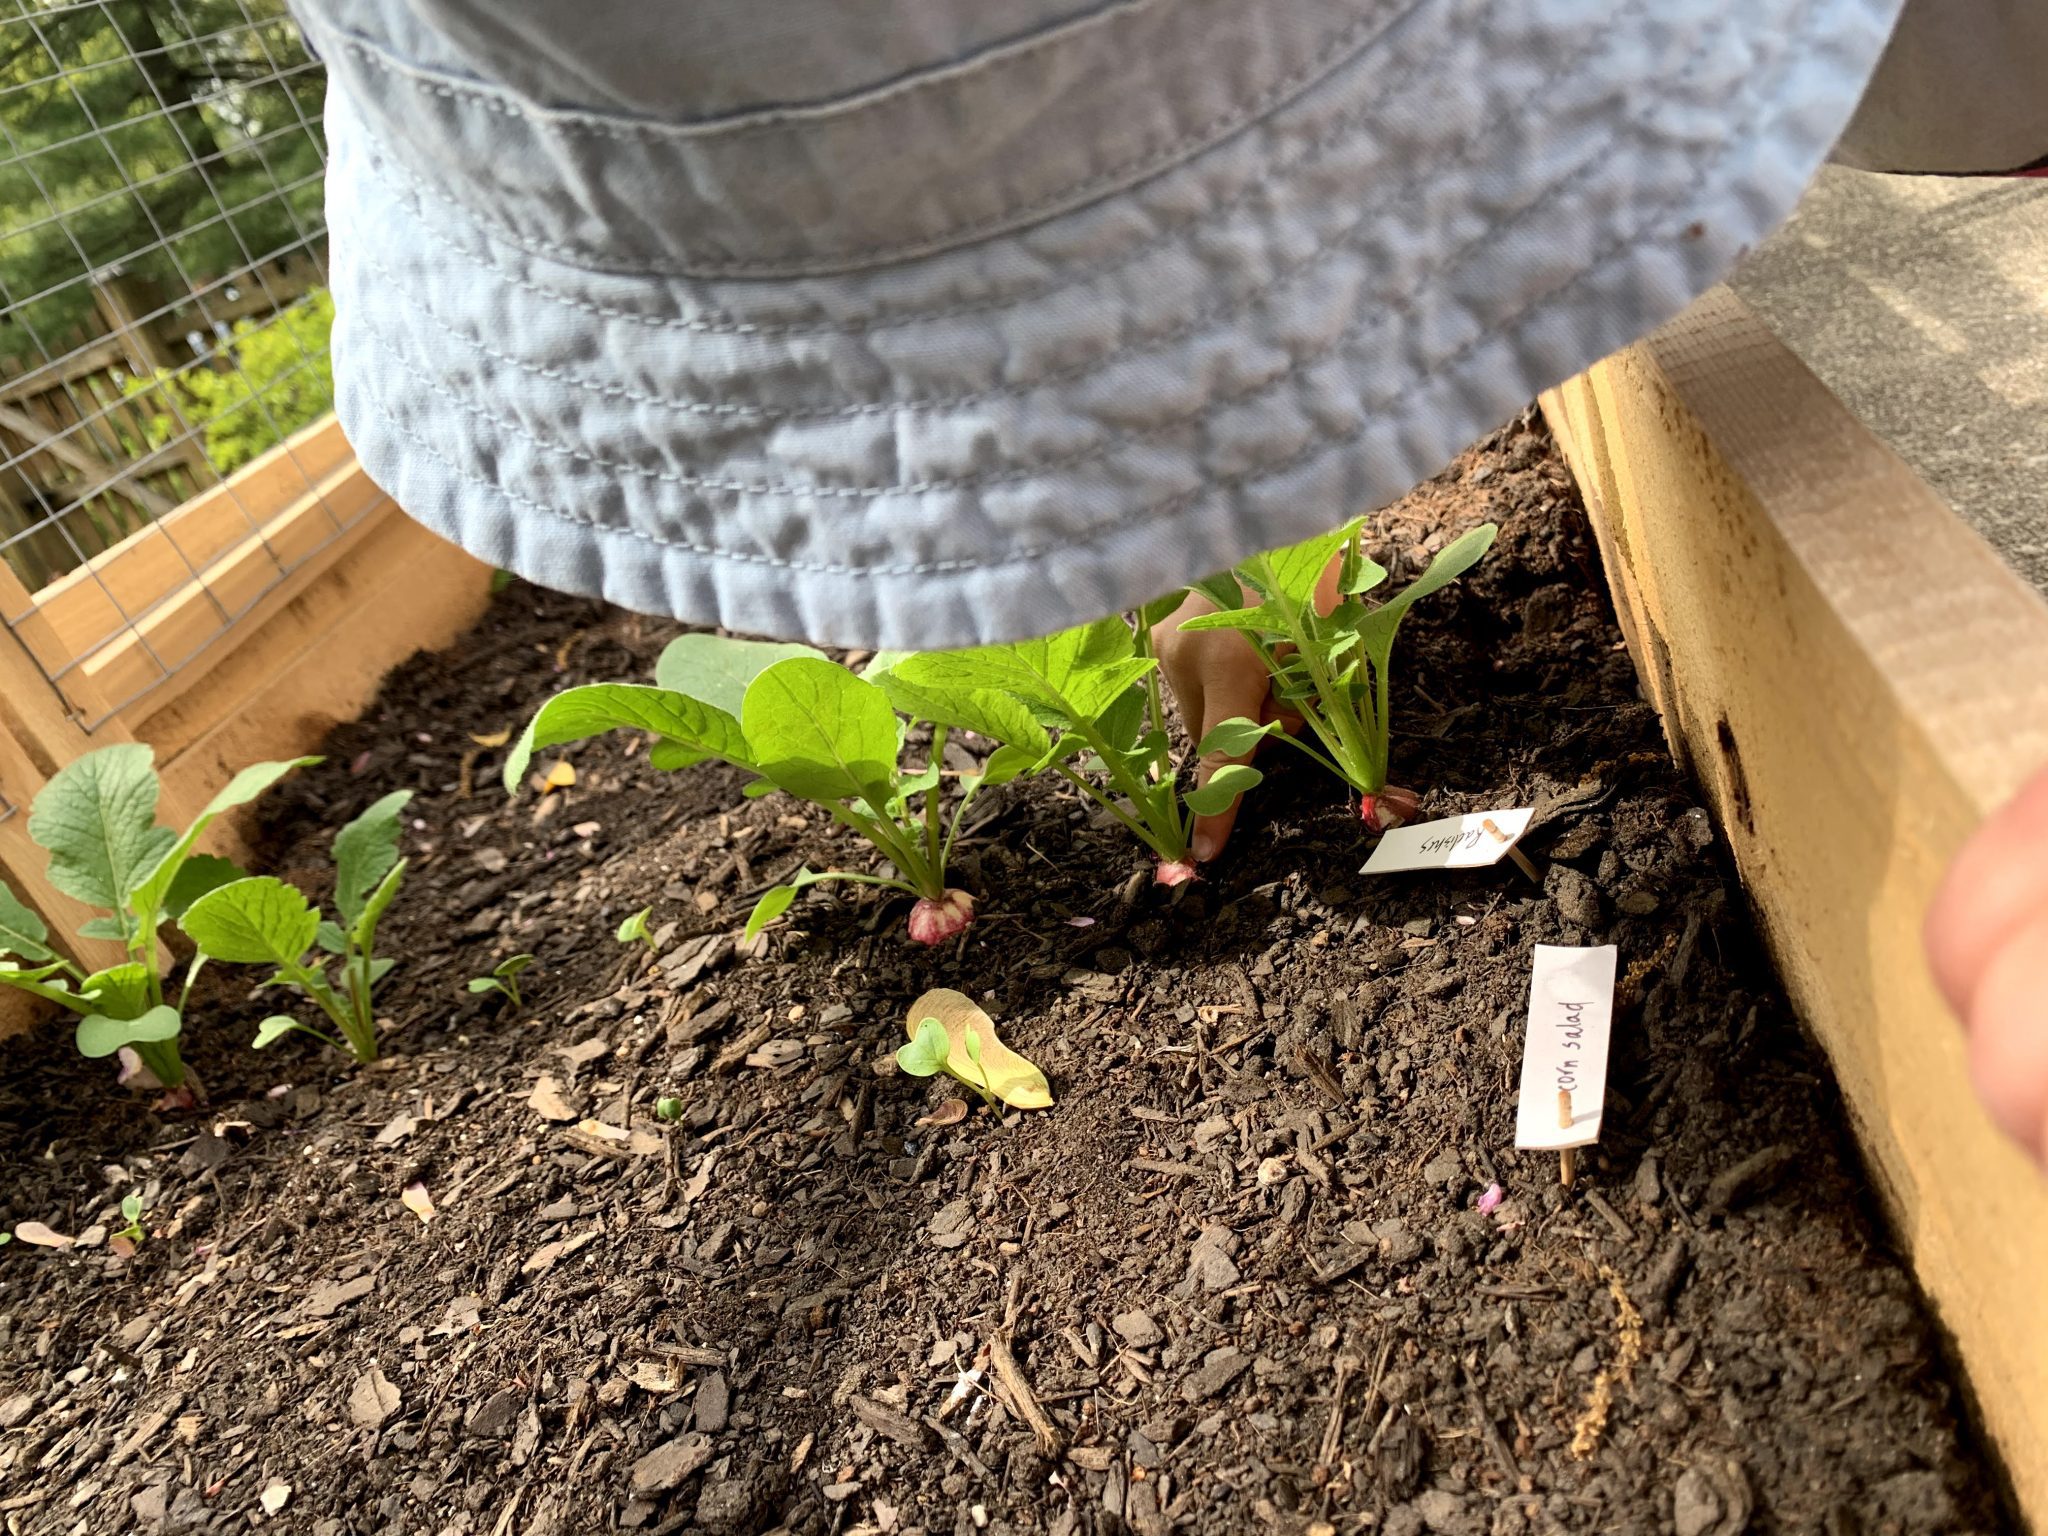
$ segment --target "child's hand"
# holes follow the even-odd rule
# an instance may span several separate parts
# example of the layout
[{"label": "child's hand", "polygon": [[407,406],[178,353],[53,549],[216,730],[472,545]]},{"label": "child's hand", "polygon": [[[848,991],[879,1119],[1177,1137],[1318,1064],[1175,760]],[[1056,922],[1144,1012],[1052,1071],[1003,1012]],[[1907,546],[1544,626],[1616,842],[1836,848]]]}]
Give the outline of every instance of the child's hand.
[{"label": "child's hand", "polygon": [[1951,866],[1926,920],[1924,935],[1929,962],[1937,981],[1967,1030],[1973,1084],[1993,1119],[2038,1161],[2048,1164],[2048,771],[2044,771],[1975,833]]},{"label": "child's hand", "polygon": [[[1191,740],[1198,742],[1219,723],[1242,716],[1264,724],[1278,719],[1290,733],[1301,729],[1300,715],[1283,709],[1272,696],[1270,676],[1250,642],[1238,630],[1179,632],[1183,620],[1215,611],[1213,603],[1191,591],[1179,607],[1152,629],[1152,641],[1161,672]],[[1191,855],[1200,863],[1220,855],[1237,814],[1241,796],[1224,812],[1195,818]],[[1336,607],[1339,560],[1333,560],[1318,584],[1314,601],[1325,615]],[[1206,784],[1216,769],[1228,763],[1247,761],[1249,757],[1210,753],[1199,762],[1197,787]]]},{"label": "child's hand", "polygon": [[[1179,631],[1182,620],[1215,611],[1214,605],[1192,591],[1177,609],[1154,628],[1152,638],[1161,671],[1189,737],[1197,742],[1222,721],[1243,716],[1263,723],[1278,718],[1265,665],[1244,634],[1234,630]],[[1195,818],[1191,854],[1199,863],[1214,859],[1223,849],[1238,810],[1238,799],[1225,811]],[[1248,757],[1213,753],[1203,755],[1198,768],[1198,787],[1206,783],[1217,768],[1227,763],[1248,761]]]}]

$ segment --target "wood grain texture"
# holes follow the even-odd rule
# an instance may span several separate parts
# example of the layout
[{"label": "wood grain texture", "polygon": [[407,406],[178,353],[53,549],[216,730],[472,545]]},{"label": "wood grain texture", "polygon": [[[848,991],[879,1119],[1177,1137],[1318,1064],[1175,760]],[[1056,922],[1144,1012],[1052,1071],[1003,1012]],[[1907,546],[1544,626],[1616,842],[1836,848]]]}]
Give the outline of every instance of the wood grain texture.
[{"label": "wood grain texture", "polygon": [[331,412],[101,555],[38,591],[34,602],[47,621],[52,639],[69,656],[82,656],[117,636],[126,620],[140,619],[224,558],[278,512],[352,461],[352,452]]},{"label": "wood grain texture", "polygon": [[1710,799],[1793,999],[1827,1049],[1887,1207],[1939,1314],[1964,1356],[1969,1382],[2034,1530],[2048,1527],[2048,1334],[2034,1325],[2048,1263],[2048,1186],[1986,1120],[1969,1086],[1960,1032],[1938,998],[1921,956],[1919,925],[1944,867],[1977,823],[2048,759],[2048,607],[1889,450],[1859,424],[1735,297],[1717,291],[1664,330],[1545,397],[1544,408],[1586,493],[1645,686]]}]

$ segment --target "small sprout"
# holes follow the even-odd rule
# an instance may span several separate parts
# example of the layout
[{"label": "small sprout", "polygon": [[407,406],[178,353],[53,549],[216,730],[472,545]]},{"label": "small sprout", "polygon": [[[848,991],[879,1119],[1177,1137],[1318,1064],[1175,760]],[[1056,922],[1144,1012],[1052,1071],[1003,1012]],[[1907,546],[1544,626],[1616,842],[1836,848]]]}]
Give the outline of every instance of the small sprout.
[{"label": "small sprout", "polygon": [[656,947],[648,925],[652,907],[646,907],[632,914],[619,925],[615,935],[618,942],[624,945],[643,941],[652,953]]},{"label": "small sprout", "polygon": [[523,1000],[518,984],[518,975],[535,963],[535,957],[527,952],[505,959],[487,975],[470,979],[467,984],[468,993],[479,995],[496,992],[506,997],[515,1009],[523,1008]]},{"label": "small sprout", "polygon": [[[950,1038],[944,1026],[936,1017],[926,1017],[919,1025],[916,1035],[895,1054],[898,1065],[909,1075],[924,1078],[943,1072],[975,1090],[991,1108],[998,1102],[983,1077],[954,1067],[951,1061],[952,1047]],[[969,1051],[978,1075],[979,1061],[978,1043],[971,1034],[967,1037]]]},{"label": "small sprout", "polygon": [[115,1252],[123,1257],[132,1257],[146,1239],[147,1234],[141,1224],[144,1208],[139,1195],[131,1193],[122,1198],[120,1211],[126,1225],[111,1235],[110,1243]]},{"label": "small sprout", "polygon": [[927,992],[913,1004],[904,1025],[910,1042],[897,1053],[897,1062],[909,1075],[927,1077],[942,1072],[974,1090],[993,1106],[998,1100],[1017,1109],[1049,1108],[1053,1101],[1046,1077],[1035,1064],[1012,1050],[1001,1040],[987,1014],[962,993],[941,987]]},{"label": "small sprout", "polygon": [[330,920],[295,887],[270,877],[240,878],[219,886],[193,902],[178,924],[205,956],[232,964],[260,964],[274,969],[264,985],[289,987],[313,1003],[334,1027],[334,1033],[286,1015],[273,1015],[260,1023],[254,1046],[263,1049],[295,1029],[369,1064],[378,1058],[377,1019],[372,992],[397,961],[375,955],[379,924],[400,889],[409,862],[400,853],[404,811],[413,793],[404,789],[383,796],[337,832],[331,844],[336,867],[333,900],[336,918]]},{"label": "small sprout", "polygon": [[680,1098],[672,1096],[659,1097],[655,1106],[656,1118],[665,1123],[678,1123],[684,1118],[685,1106]]}]

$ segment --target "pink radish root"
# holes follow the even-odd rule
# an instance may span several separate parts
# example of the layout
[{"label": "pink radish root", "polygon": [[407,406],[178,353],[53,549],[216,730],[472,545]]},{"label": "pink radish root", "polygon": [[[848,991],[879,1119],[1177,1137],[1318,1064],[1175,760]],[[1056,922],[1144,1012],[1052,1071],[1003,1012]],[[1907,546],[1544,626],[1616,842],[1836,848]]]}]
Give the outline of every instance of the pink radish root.
[{"label": "pink radish root", "polygon": [[1399,786],[1387,785],[1375,794],[1362,794],[1360,801],[1360,818],[1373,830],[1386,831],[1412,820],[1420,811],[1419,796],[1413,791]]},{"label": "pink radish root", "polygon": [[912,909],[908,921],[909,936],[914,942],[935,946],[961,933],[974,921],[973,895],[956,888],[948,888],[940,899],[920,898]]},{"label": "pink radish root", "polygon": [[1172,888],[1197,878],[1197,868],[1193,859],[1189,857],[1176,861],[1159,861],[1155,868],[1155,883]]}]

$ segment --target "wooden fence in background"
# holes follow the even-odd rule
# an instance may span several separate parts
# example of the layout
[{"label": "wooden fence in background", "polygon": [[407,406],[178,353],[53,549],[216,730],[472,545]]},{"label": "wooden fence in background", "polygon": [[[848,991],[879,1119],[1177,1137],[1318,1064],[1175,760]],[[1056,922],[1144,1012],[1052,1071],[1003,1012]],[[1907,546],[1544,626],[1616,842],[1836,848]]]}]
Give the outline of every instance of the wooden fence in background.
[{"label": "wooden fence in background", "polygon": [[[299,250],[208,284],[204,295],[168,301],[146,281],[113,268],[94,275],[98,327],[45,341],[52,359],[0,358],[0,556],[19,582],[33,591],[107,549],[220,480],[197,433],[179,432],[162,444],[151,443],[150,418],[162,405],[128,394],[129,380],[200,366],[223,369],[233,364],[218,347],[219,331],[239,320],[276,314],[323,283],[318,259]],[[195,350],[190,337],[200,336],[204,350]]]}]

